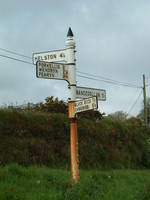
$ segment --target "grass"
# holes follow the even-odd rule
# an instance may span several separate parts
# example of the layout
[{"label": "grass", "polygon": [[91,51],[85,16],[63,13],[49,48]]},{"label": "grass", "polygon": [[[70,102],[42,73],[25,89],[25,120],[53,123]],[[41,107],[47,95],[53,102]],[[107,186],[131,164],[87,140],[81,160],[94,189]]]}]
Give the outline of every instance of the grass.
[{"label": "grass", "polygon": [[80,183],[73,185],[70,180],[71,178],[70,171],[63,170],[59,169],[51,169],[44,167],[33,167],[33,166],[26,168],[21,167],[15,164],[11,164],[7,166],[0,168],[0,200],[67,200],[65,199],[72,200],[109,200],[150,200],[150,170],[117,170],[107,171],[85,170],[80,170]]}]

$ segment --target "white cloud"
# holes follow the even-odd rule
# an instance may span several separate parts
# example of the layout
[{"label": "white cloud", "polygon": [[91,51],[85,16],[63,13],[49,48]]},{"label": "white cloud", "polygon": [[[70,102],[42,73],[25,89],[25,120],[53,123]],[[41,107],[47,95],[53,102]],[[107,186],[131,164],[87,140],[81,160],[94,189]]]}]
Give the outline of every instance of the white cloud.
[{"label": "white cloud", "polygon": [[[6,0],[0,2],[0,48],[11,50],[32,57],[32,53],[62,49],[66,47],[66,37],[69,26],[72,28],[76,45],[77,70],[103,77],[142,86],[142,74],[149,75],[149,67],[150,63],[149,59],[150,43],[149,37],[150,33],[149,19],[150,17],[150,2],[137,0],[130,1],[130,0],[105,0],[95,1],[91,0],[73,1],[64,0],[60,1],[56,0],[31,1],[19,0],[13,0],[13,2]],[[22,102],[26,101],[35,102],[43,101],[48,96],[57,96],[61,99],[67,100],[68,91],[66,82],[58,81],[37,79],[35,73],[35,66],[0,57],[0,105],[7,102]],[[96,87],[102,89],[106,89],[107,97],[107,102],[99,102],[101,110],[108,114],[119,110],[128,111],[134,103],[136,90],[106,83],[77,77],[78,85],[89,87]],[[4,52],[0,49],[0,53],[30,62],[33,62],[28,59]],[[133,114],[137,114],[141,104],[139,101],[133,110]],[[150,96],[149,90],[147,90],[147,96]]]}]

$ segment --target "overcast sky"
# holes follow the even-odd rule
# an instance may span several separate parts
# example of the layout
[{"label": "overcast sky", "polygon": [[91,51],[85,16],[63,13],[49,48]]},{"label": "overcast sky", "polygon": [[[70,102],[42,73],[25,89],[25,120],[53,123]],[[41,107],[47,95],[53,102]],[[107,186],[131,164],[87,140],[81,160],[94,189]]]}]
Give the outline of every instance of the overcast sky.
[{"label": "overcast sky", "polygon": [[[46,97],[51,96],[57,97],[66,101],[68,97],[68,83],[62,80],[42,79],[36,78],[36,69],[35,65],[24,63],[4,57],[5,56],[11,57],[31,63],[32,63],[32,54],[38,52],[52,51],[66,48],[66,44],[68,28],[71,27],[74,35],[74,40],[76,43],[76,60],[77,75],[88,76],[82,73],[87,73],[92,75],[90,79],[77,76],[77,86],[97,88],[106,90],[107,101],[99,101],[99,110],[107,114],[122,111],[127,113],[130,111],[129,116],[136,116],[141,109],[143,98],[142,88],[143,84],[143,73],[146,77],[146,86],[147,97],[150,96],[150,4],[149,0],[52,0],[0,0],[0,106],[14,104],[12,105],[24,104],[30,102],[36,103],[43,102]],[[4,51],[5,50],[14,52],[31,57],[27,58]],[[119,83],[122,82],[139,87],[125,87]],[[108,79],[114,80],[108,83]],[[117,84],[112,84],[117,80]]]}]

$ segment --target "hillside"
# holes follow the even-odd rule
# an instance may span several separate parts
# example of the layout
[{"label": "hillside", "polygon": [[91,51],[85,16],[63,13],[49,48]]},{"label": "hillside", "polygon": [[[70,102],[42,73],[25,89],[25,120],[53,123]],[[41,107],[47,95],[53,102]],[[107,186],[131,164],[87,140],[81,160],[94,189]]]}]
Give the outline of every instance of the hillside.
[{"label": "hillside", "polygon": [[[24,166],[32,165],[30,164],[65,168],[70,167],[70,149],[69,122],[66,114],[54,113],[51,114],[42,112],[18,111],[14,110],[2,109],[0,111],[0,164],[5,165],[11,163],[17,163]],[[78,118],[79,155],[79,161],[80,168],[95,168],[100,169],[131,168],[150,167],[150,147],[148,140],[150,137],[150,130],[143,126],[140,120],[133,118],[125,121],[117,120],[113,120],[107,117],[105,117],[99,121],[83,118]]]}]

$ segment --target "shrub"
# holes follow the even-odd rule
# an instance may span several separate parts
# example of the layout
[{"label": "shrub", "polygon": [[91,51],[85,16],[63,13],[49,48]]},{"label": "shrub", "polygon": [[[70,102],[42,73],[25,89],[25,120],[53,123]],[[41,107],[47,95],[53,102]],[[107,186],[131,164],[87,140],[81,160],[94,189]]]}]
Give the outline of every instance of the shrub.
[{"label": "shrub", "polygon": [[[54,166],[66,168],[68,164],[70,167],[70,145],[69,122],[66,114],[54,113],[48,113],[25,111],[22,112],[14,110],[0,110],[0,134],[1,138],[0,143],[0,164],[3,165],[13,162],[26,166],[32,164]],[[140,167],[150,167],[150,143],[148,142],[150,137],[150,130],[143,126],[138,119],[134,118],[125,121],[113,119],[106,117],[99,121],[85,118],[78,118],[78,133],[79,155],[80,167],[85,168],[96,168],[100,169],[105,168],[105,169],[112,168],[124,168],[131,167],[135,168]]]}]

